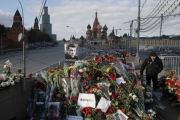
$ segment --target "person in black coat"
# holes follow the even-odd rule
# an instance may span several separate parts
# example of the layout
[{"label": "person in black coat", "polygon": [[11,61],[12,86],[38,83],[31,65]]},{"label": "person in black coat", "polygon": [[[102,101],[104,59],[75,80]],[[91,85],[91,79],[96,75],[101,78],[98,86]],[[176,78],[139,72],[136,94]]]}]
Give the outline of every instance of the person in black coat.
[{"label": "person in black coat", "polygon": [[155,54],[157,53],[153,51],[149,54],[151,55],[146,59],[145,60],[142,65],[140,71],[141,77],[143,74],[143,72],[146,66],[146,75],[147,85],[149,85],[150,87],[151,83],[151,78],[153,82],[153,88],[156,92],[158,82],[157,81],[158,77],[158,73],[160,73],[163,69],[163,65],[161,59]]}]

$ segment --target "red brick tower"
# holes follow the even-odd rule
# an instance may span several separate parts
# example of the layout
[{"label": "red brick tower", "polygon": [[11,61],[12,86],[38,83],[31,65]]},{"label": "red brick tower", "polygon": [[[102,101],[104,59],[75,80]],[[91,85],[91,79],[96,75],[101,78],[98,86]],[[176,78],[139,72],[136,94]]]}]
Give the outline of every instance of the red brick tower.
[{"label": "red brick tower", "polygon": [[8,34],[8,38],[12,40],[14,44],[14,46],[18,47],[22,47],[23,45],[23,43],[22,42],[18,42],[18,35],[23,32],[22,18],[18,10],[17,10],[14,16],[13,23],[12,27],[10,28],[7,34]]}]

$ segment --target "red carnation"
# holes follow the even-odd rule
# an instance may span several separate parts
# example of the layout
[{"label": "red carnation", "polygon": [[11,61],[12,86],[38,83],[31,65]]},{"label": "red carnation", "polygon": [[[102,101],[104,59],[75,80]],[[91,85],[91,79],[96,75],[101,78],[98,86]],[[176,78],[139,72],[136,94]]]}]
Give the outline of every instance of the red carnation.
[{"label": "red carnation", "polygon": [[97,62],[97,65],[101,64],[99,63],[101,62]]},{"label": "red carnation", "polygon": [[117,85],[120,87],[121,87],[122,84]]},{"label": "red carnation", "polygon": [[99,58],[96,56],[95,59],[97,62]]},{"label": "red carnation", "polygon": [[92,68],[92,72],[93,71],[96,69]]},{"label": "red carnation", "polygon": [[31,73],[27,76],[30,78],[32,78],[32,74]]},{"label": "red carnation", "polygon": [[87,81],[84,81],[83,83],[84,85],[87,84]]},{"label": "red carnation", "polygon": [[92,77],[90,76],[88,76],[88,78],[90,81]]},{"label": "red carnation", "polygon": [[112,76],[111,77],[111,78],[114,82],[116,79],[116,77]]},{"label": "red carnation", "polygon": [[108,55],[105,55],[105,58],[108,58]]},{"label": "red carnation", "polygon": [[104,57],[101,57],[101,60],[104,61]]},{"label": "red carnation", "polygon": [[78,96],[75,96],[74,99],[74,101],[77,101]]},{"label": "red carnation", "polygon": [[22,71],[20,68],[18,71],[19,75]]}]

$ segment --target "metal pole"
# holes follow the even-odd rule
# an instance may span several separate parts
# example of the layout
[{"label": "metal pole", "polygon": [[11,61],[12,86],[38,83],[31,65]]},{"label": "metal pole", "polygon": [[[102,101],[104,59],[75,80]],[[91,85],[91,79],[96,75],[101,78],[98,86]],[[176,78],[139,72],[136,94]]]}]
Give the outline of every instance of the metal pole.
[{"label": "metal pole", "polygon": [[24,77],[26,77],[26,67],[25,54],[26,50],[25,52],[25,46],[24,33],[24,19],[23,8],[21,3],[20,0],[18,0],[20,4],[22,11],[23,25],[23,36],[22,34],[23,40],[23,67],[24,73]]},{"label": "metal pole", "polygon": [[140,0],[139,0],[138,7],[138,27],[137,40],[137,52],[135,60],[135,63],[139,63],[140,58],[139,57],[139,43],[140,29]]},{"label": "metal pole", "polygon": [[161,38],[162,30],[162,24],[163,18],[163,14],[161,14],[161,19],[160,32],[160,36]]},{"label": "metal pole", "polygon": [[2,34],[1,37],[1,54],[3,54],[2,43]]}]

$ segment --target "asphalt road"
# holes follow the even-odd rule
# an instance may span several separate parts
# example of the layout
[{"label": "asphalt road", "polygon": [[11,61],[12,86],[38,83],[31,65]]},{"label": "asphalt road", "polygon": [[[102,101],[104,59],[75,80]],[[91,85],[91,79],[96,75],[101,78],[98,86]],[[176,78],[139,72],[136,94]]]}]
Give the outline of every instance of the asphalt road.
[{"label": "asphalt road", "polygon": [[[55,64],[60,63],[58,62],[65,59],[64,52],[64,46],[62,45],[58,45],[54,47],[48,47],[40,49],[36,49],[27,51],[26,62],[26,75],[30,74],[28,73],[33,73],[47,67],[52,65]],[[0,69],[1,73],[3,70],[3,66],[4,66],[6,61],[8,60],[12,63],[11,72],[13,73],[17,73],[17,70],[23,68],[23,52],[21,51],[13,53],[9,53],[5,55],[1,55],[0,58]],[[86,48],[79,48],[79,54],[86,51]]]}]

